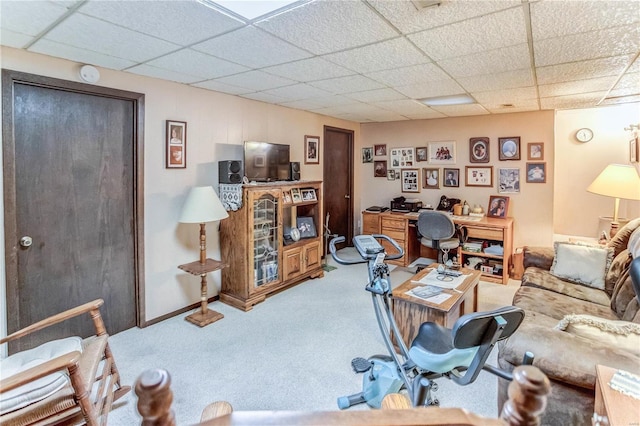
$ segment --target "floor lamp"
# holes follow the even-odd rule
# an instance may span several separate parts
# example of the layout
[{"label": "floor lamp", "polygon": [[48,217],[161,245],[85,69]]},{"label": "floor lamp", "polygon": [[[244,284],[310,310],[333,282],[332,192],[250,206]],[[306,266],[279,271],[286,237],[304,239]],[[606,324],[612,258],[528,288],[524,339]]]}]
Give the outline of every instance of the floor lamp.
[{"label": "floor lamp", "polygon": [[224,317],[221,313],[208,309],[207,285],[206,274],[227,266],[223,262],[207,258],[206,251],[206,233],[205,226],[206,222],[218,221],[227,218],[228,214],[211,185],[191,188],[184,205],[179,219],[179,223],[200,223],[200,260],[178,266],[181,269],[193,275],[199,275],[201,279],[201,308],[184,319],[201,327],[206,326]]},{"label": "floor lamp", "polygon": [[608,196],[614,198],[614,208],[613,221],[611,222],[610,237],[614,237],[619,228],[618,215],[620,199],[636,200],[640,200],[640,177],[634,167],[630,165],[610,164],[600,173],[587,189],[587,191],[595,194]]}]

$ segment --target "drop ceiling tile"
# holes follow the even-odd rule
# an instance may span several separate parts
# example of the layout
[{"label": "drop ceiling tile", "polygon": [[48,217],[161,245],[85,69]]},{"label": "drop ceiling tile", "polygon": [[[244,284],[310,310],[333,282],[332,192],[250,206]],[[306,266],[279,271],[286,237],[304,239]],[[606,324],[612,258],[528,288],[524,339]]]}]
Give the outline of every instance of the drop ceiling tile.
[{"label": "drop ceiling tile", "polygon": [[612,57],[595,59],[591,60],[539,67],[536,70],[538,84],[546,84],[559,83],[569,81],[582,80],[590,78],[614,75],[619,75],[627,66],[633,58],[634,55],[624,55]]},{"label": "drop ceiling tile", "polygon": [[541,109],[566,109],[585,108],[594,107],[598,101],[605,96],[606,92],[597,92],[593,93],[589,93],[554,97],[540,98]]},{"label": "drop ceiling tile", "polygon": [[513,107],[506,107],[501,104],[495,104],[491,103],[487,104],[483,104],[483,107],[493,114],[497,114],[512,113],[521,112],[536,111],[540,110],[540,108],[537,100],[532,100],[520,101],[515,103]]},{"label": "drop ceiling tile", "polygon": [[339,3],[339,8],[333,1],[316,1],[256,23],[255,25],[293,44],[319,55],[385,40],[390,38],[397,37],[397,32],[361,1],[344,1]]},{"label": "drop ceiling tile", "polygon": [[443,60],[438,62],[441,67],[455,78],[459,78],[480,75],[484,75],[524,69],[530,67],[530,57],[528,44],[520,44],[503,48],[450,59]]},{"label": "drop ceiling tile", "polygon": [[309,83],[313,86],[333,93],[340,94],[377,89],[385,87],[381,84],[364,76],[357,75],[349,76],[318,81]]},{"label": "drop ceiling tile", "polygon": [[309,85],[304,83],[300,83],[276,88],[264,91],[267,93],[280,97],[284,100],[292,101],[328,96],[332,95],[326,91]]},{"label": "drop ceiling tile", "polygon": [[136,62],[126,59],[116,57],[88,50],[51,41],[45,39],[41,39],[28,48],[29,51],[66,59],[77,62],[99,66],[110,69],[121,70],[133,66]]},{"label": "drop ceiling tile", "polygon": [[501,90],[471,93],[478,103],[483,104],[491,103],[496,104],[506,104],[511,103],[516,104],[522,101],[529,100],[537,100],[537,92],[535,87],[531,86],[532,87],[522,88]]},{"label": "drop ceiling tile", "polygon": [[311,58],[265,68],[264,67],[263,71],[283,77],[302,82],[306,82],[325,79],[345,76],[354,74],[354,72],[318,57]]},{"label": "drop ceiling tile", "polygon": [[145,64],[141,64],[125,70],[132,73],[165,80],[173,81],[181,83],[192,83],[202,81],[203,78],[195,76],[155,67]]},{"label": "drop ceiling tile", "polygon": [[22,48],[28,44],[33,38],[33,36],[23,34],[9,30],[4,28],[0,28],[0,40],[2,45],[5,46],[17,48]]},{"label": "drop ceiling tile", "polygon": [[355,103],[353,99],[345,96],[339,95],[331,95],[327,96],[323,96],[315,97],[307,99],[307,100],[312,101],[319,104],[324,108],[341,106],[350,105]]},{"label": "drop ceiling tile", "polygon": [[404,33],[411,33],[448,24],[514,7],[522,7],[521,0],[487,1],[446,1],[437,7],[431,7],[418,10],[411,2],[407,1],[369,0],[368,2],[396,27]]},{"label": "drop ceiling tile", "polygon": [[430,107],[434,110],[442,113],[447,116],[462,116],[481,115],[488,114],[488,111],[480,105],[474,104],[468,104],[466,105],[452,105],[446,106]]},{"label": "drop ceiling tile", "polygon": [[631,65],[627,71],[627,72],[632,73],[640,72],[640,56],[637,56],[635,60],[632,65]]},{"label": "drop ceiling tile", "polygon": [[624,96],[616,97],[608,97],[602,101],[601,105],[614,105],[632,103],[640,103],[640,93],[635,95]]},{"label": "drop ceiling tile", "polygon": [[90,0],[79,9],[81,13],[180,45],[186,46],[232,30],[241,27],[243,23],[193,0],[169,1],[116,1]]},{"label": "drop ceiling tile", "polygon": [[440,81],[435,81],[412,85],[395,87],[395,90],[413,99],[419,99],[438,96],[455,95],[465,93],[465,90],[457,83],[451,79]]},{"label": "drop ceiling tile", "polygon": [[617,76],[610,76],[608,77],[601,77],[596,79],[582,80],[568,82],[540,85],[539,86],[539,95],[543,98],[594,92],[609,90],[617,80]]},{"label": "drop ceiling tile", "polygon": [[318,109],[326,107],[325,106],[311,99],[307,100],[300,100],[284,102],[278,103],[282,106],[302,110],[311,110]]},{"label": "drop ceiling tile", "polygon": [[330,61],[343,66],[359,73],[368,73],[376,71],[416,65],[431,62],[427,57],[404,38],[397,38],[361,47],[336,53],[325,55],[324,58]]},{"label": "drop ceiling tile", "polygon": [[386,101],[399,100],[406,99],[406,96],[392,89],[388,88],[381,89],[372,90],[353,93],[348,93],[344,95],[348,97],[356,100],[362,102],[371,102]]},{"label": "drop ceiling tile", "polygon": [[620,79],[613,88],[613,90],[626,90],[629,92],[626,94],[633,93],[640,93],[640,72],[631,73],[627,71]]},{"label": "drop ceiling tile", "polygon": [[422,112],[415,114],[403,114],[408,118],[413,120],[426,119],[446,118],[446,115],[428,108],[428,109],[423,112]]},{"label": "drop ceiling tile", "polygon": [[45,39],[111,56],[142,62],[160,56],[177,49],[177,45],[111,24],[94,18],[79,14],[74,14],[47,33]]},{"label": "drop ceiling tile", "polygon": [[519,7],[440,27],[407,36],[434,61],[486,51],[527,42],[527,35],[523,9]]},{"label": "drop ceiling tile", "polygon": [[[68,9],[63,5],[47,1],[10,1],[4,0],[0,2],[0,28],[8,30],[20,34],[31,36],[37,35],[43,31],[50,25],[65,14]],[[5,40],[3,39],[1,44],[5,45]]]},{"label": "drop ceiling tile", "polygon": [[406,100],[382,101],[373,103],[378,107],[395,112],[402,115],[413,114],[420,114],[430,109],[427,106],[414,100]]},{"label": "drop ceiling tile", "polygon": [[530,8],[532,33],[534,40],[539,40],[573,34],[585,33],[595,30],[640,23],[639,6],[637,0],[633,1],[546,1],[532,2]]},{"label": "drop ceiling tile", "polygon": [[297,82],[276,76],[257,70],[252,71],[216,79],[218,82],[248,89],[251,91],[261,91],[294,84]]},{"label": "drop ceiling tile", "polygon": [[434,63],[423,64],[369,73],[365,74],[370,78],[390,86],[405,86],[413,84],[423,84],[429,82],[446,80],[450,77]]},{"label": "drop ceiling tile", "polygon": [[408,118],[400,114],[390,111],[385,112],[364,114],[363,114],[368,121],[375,122],[388,122],[403,121],[407,121]]},{"label": "drop ceiling tile", "polygon": [[245,98],[273,104],[278,104],[286,99],[270,94],[263,92],[256,92],[239,96]]},{"label": "drop ceiling tile", "polygon": [[246,27],[192,46],[193,49],[233,62],[254,68],[260,68],[298,60],[310,57],[310,54],[259,29],[252,27]]},{"label": "drop ceiling tile", "polygon": [[148,62],[148,65],[169,70],[179,73],[183,73],[195,76],[201,77],[200,80],[207,79],[211,79],[247,71],[250,69],[241,65],[236,64],[189,49],[182,49],[182,50],[166,55]]},{"label": "drop ceiling tile", "polygon": [[640,26],[634,24],[626,26],[560,37],[538,41],[534,43],[534,50],[536,66],[544,66],[599,58],[637,53],[640,49]]},{"label": "drop ceiling tile", "polygon": [[469,92],[480,92],[534,86],[534,80],[531,69],[522,69],[518,70],[510,71],[500,73],[496,73],[459,78],[456,80]]},{"label": "drop ceiling tile", "polygon": [[217,80],[211,80],[192,84],[192,86],[229,94],[236,95],[248,94],[249,93],[254,92],[254,90],[247,89],[242,87],[234,86],[230,84],[226,84]]}]

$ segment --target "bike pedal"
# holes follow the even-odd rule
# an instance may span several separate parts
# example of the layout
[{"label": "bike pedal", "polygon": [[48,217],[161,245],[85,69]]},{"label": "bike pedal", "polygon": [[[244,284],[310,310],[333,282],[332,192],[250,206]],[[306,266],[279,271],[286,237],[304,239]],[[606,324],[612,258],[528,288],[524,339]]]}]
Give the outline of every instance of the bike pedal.
[{"label": "bike pedal", "polygon": [[352,367],[355,373],[362,373],[368,371],[372,366],[374,364],[370,361],[366,359],[358,357],[359,358],[354,358],[351,362]]}]

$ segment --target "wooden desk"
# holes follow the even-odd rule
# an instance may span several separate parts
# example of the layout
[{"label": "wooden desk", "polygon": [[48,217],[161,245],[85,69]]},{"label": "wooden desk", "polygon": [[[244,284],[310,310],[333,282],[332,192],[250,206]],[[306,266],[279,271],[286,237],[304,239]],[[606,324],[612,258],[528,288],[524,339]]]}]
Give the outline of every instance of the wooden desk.
[{"label": "wooden desk", "polygon": [[[637,400],[618,391],[612,389],[608,384],[615,373],[617,369],[601,365],[596,365],[596,372],[597,377],[596,384],[596,393],[594,407],[594,425],[609,425],[613,426],[620,425],[640,425],[640,406]],[[595,416],[604,417],[609,421],[607,423],[603,422],[604,418],[598,423]]]},{"label": "wooden desk", "polygon": [[[503,246],[504,252],[502,256],[483,253],[466,252],[460,247],[457,253],[458,258],[464,263],[469,257],[478,257],[483,259],[487,262],[502,265],[502,273],[498,275],[487,273],[482,273],[482,279],[488,281],[504,284],[508,283],[512,264],[513,246],[513,230],[514,222],[513,218],[489,218],[485,216],[479,220],[472,220],[468,217],[454,215],[453,220],[458,225],[464,225],[467,230],[469,240],[485,241],[495,243],[499,243]],[[422,246],[419,241],[416,224],[419,213],[401,213],[393,212],[375,213],[363,211],[363,234],[384,234],[396,240],[401,246],[405,252],[403,258],[388,263],[402,266],[407,266],[419,257],[435,257],[435,250]],[[390,245],[382,243],[389,252],[393,252]]]},{"label": "wooden desk", "polygon": [[419,280],[428,274],[438,264],[432,264],[396,288],[392,292],[392,309],[400,334],[408,347],[417,334],[421,324],[425,322],[434,322],[450,329],[459,317],[465,314],[477,311],[478,293],[478,285],[481,275],[480,271],[464,268],[460,269],[462,273],[469,276],[455,289],[443,289],[443,293],[451,294],[450,298],[440,304],[434,304],[423,299],[408,295],[406,292],[421,285],[413,282]]}]

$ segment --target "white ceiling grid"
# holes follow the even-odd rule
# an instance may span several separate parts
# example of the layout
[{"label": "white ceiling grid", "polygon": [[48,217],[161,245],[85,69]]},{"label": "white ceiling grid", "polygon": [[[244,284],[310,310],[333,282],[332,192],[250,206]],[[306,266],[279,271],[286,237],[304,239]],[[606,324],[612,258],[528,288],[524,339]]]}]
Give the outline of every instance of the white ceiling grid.
[{"label": "white ceiling grid", "polygon": [[[0,0],[0,44],[7,46],[244,97],[360,122],[407,120],[597,106],[604,104],[640,101],[640,0],[501,0],[493,1],[443,0],[440,6],[418,9],[408,0],[300,0],[274,13],[250,21],[213,4],[212,0],[101,0],[49,1]],[[430,108],[418,102],[421,98],[467,93],[475,98],[478,104]]]}]

